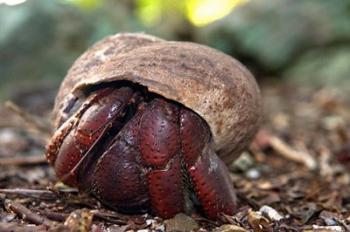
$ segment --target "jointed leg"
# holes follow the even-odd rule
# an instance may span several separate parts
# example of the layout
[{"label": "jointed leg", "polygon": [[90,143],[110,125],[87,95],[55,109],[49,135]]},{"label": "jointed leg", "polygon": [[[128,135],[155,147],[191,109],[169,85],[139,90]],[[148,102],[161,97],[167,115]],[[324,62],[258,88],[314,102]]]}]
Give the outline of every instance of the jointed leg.
[{"label": "jointed leg", "polygon": [[179,131],[178,120],[178,110],[176,106],[160,99],[155,99],[146,108],[141,121],[140,130],[140,150],[143,159],[151,169],[148,175],[149,191],[152,207],[158,215],[164,218],[168,218],[173,216],[177,213],[182,212],[184,207],[184,199],[181,168]]},{"label": "jointed leg", "polygon": [[226,166],[218,157],[215,153],[212,147],[209,128],[198,115],[185,109],[182,109],[180,113],[180,135],[182,143],[182,152],[187,169],[195,189],[196,194],[203,207],[205,212],[209,218],[216,218],[221,213],[233,215],[236,203],[236,196],[234,192],[233,186],[230,180],[229,173]]}]

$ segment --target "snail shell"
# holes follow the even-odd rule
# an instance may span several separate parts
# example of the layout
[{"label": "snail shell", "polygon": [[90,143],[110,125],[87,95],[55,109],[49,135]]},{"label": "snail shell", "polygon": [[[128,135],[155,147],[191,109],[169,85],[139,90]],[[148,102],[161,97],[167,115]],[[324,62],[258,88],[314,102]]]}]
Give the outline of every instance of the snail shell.
[{"label": "snail shell", "polygon": [[250,142],[257,130],[261,120],[261,101],[259,89],[253,75],[240,63],[231,57],[211,48],[194,43],[167,41],[149,35],[136,33],[124,33],[110,36],[97,43],[80,56],[70,69],[59,90],[55,103],[53,114],[54,125],[56,129],[65,116],[65,110],[71,99],[80,95],[82,91],[88,87],[108,82],[123,81],[129,81],[147,87],[149,91],[180,103],[196,112],[209,124],[213,138],[214,146],[217,152],[224,162],[228,163],[235,159]]}]

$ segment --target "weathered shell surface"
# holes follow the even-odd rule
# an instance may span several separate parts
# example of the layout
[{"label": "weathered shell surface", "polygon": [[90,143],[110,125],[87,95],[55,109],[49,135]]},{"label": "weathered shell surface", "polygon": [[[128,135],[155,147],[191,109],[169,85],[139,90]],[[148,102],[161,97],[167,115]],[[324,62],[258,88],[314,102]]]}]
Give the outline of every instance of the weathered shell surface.
[{"label": "weathered shell surface", "polygon": [[255,133],[261,120],[261,106],[260,93],[254,78],[246,68],[235,59],[209,47],[193,43],[165,41],[155,37],[143,34],[118,34],[106,38],[92,47],[79,58],[71,68],[62,84],[56,99],[53,115],[56,128],[63,114],[63,110],[68,103],[68,99],[74,95],[78,96],[80,91],[90,85],[121,80],[128,80],[148,87],[148,90],[180,103],[193,110],[205,119],[210,126],[214,139],[215,148],[223,160],[227,163],[231,161],[248,145]]}]

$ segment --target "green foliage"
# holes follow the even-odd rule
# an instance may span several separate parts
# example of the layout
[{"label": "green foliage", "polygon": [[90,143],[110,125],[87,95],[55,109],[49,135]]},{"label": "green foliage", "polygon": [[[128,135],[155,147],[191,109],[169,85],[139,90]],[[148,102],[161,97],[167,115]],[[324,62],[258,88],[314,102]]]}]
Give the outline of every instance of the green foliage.
[{"label": "green foliage", "polygon": [[300,58],[296,64],[286,71],[284,75],[290,82],[302,84],[312,84],[320,86],[325,85],[335,85],[342,86],[350,88],[350,77],[349,79],[350,71],[350,46],[341,46],[337,47],[324,49],[313,50],[307,53]]},{"label": "green foliage", "polygon": [[184,17],[186,9],[185,0],[180,0],[176,1],[170,0],[137,0],[136,14],[140,18],[142,22],[149,26],[160,23],[165,17],[172,17],[172,15],[175,15],[179,17]]},{"label": "green foliage", "polygon": [[350,2],[341,0],[312,0],[306,1],[284,0],[266,0],[264,1],[252,1],[236,10],[227,17],[215,23],[200,31],[198,39],[203,42],[232,54],[237,54],[247,57],[264,70],[279,72],[285,69],[290,65],[307,50],[322,48],[322,46],[328,46],[337,41],[350,42]]},{"label": "green foliage", "polygon": [[170,16],[175,14],[179,17],[185,18],[193,24],[197,26],[203,26],[209,23],[219,19],[225,16],[231,12],[233,8],[242,3],[248,0],[180,0],[176,1],[170,0],[137,0],[137,4],[136,11],[137,15],[141,20],[144,23],[148,26],[158,24],[161,20],[165,19]]},{"label": "green foliage", "polygon": [[97,7],[102,5],[104,1],[102,0],[63,0],[61,1],[66,2],[72,4],[73,4],[84,9],[93,9]]},{"label": "green foliage", "polygon": [[89,46],[104,36],[116,33],[120,31],[139,31],[141,27],[139,23],[133,19],[131,10],[124,4],[115,3],[114,1],[106,0],[103,4],[92,9],[87,10],[74,4],[68,4],[67,1],[41,0],[31,0],[19,5],[13,6],[0,5],[0,19],[1,23],[0,30],[0,71],[1,75],[0,84],[0,98],[7,97],[13,88],[30,88],[36,85],[42,85],[41,81],[49,82],[57,85],[64,76],[68,69],[76,58]]}]

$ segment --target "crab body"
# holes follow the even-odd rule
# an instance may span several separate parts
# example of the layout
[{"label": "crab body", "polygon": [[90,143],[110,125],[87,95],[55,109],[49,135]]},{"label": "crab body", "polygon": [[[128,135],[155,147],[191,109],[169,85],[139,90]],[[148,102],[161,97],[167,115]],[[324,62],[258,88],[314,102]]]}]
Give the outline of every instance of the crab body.
[{"label": "crab body", "polygon": [[211,134],[208,126],[203,119],[190,110],[176,103],[157,96],[149,97],[147,93],[128,87],[115,87],[113,88],[102,88],[92,92],[86,97],[85,101],[71,117],[59,127],[49,145],[47,155],[49,162],[54,166],[57,176],[66,183],[91,193],[110,206],[127,211],[136,211],[149,208],[162,218],[168,218],[173,216],[177,213],[185,211],[188,199],[185,197],[191,192],[198,199],[207,216],[215,219],[220,213],[233,214],[235,205],[235,196],[226,166],[217,156],[212,146]]}]

